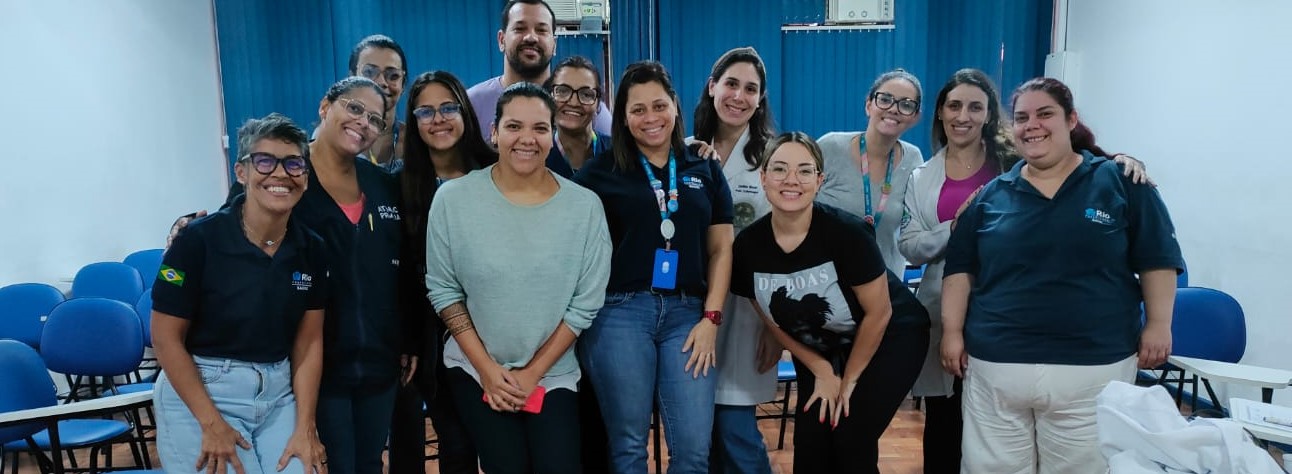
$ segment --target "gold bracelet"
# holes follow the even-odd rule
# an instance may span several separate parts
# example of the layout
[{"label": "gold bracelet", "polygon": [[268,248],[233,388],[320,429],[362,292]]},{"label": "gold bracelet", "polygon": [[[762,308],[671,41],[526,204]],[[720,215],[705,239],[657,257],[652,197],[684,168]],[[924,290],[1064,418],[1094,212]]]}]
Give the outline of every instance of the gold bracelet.
[{"label": "gold bracelet", "polygon": [[441,319],[446,322],[458,317],[469,314],[464,310],[458,312],[446,315],[441,316]]}]

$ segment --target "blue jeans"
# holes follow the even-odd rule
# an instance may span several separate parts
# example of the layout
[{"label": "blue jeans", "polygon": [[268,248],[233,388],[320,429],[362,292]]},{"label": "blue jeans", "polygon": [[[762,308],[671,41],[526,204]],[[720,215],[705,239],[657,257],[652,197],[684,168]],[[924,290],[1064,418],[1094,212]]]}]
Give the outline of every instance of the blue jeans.
[{"label": "blue jeans", "polygon": [[604,305],[591,327],[583,332],[578,341],[583,366],[597,393],[608,434],[612,472],[622,474],[647,474],[647,442],[653,402],[658,404],[670,455],[669,473],[707,474],[714,410],[714,396],[717,374],[712,369],[707,376],[694,377],[684,370],[689,354],[681,351],[691,330],[701,320],[702,300],[695,296],[666,296],[643,292],[630,293],[608,293]]},{"label": "blue jeans", "polygon": [[[257,363],[194,356],[194,359],[207,392],[224,419],[252,445],[251,451],[236,447],[238,457],[246,473],[277,473],[277,463],[295,429],[296,403],[291,387],[290,363],[286,360],[273,363]],[[153,398],[157,416],[157,446],[159,457],[166,472],[198,472],[194,467],[201,451],[202,429],[189,408],[178,395],[163,372],[156,382]],[[294,457],[282,473],[304,473],[304,466]]]},{"label": "blue jeans", "polygon": [[771,467],[763,437],[758,428],[756,416],[756,407],[743,405],[724,405],[718,404],[715,409],[712,451],[710,457],[710,474],[771,474]]}]

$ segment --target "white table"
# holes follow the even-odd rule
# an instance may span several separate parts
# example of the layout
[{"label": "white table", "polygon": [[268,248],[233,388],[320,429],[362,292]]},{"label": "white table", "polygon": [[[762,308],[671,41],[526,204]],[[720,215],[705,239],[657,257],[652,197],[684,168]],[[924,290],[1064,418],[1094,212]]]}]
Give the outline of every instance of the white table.
[{"label": "white table", "polygon": [[[1173,355],[1167,360],[1172,364],[1188,371],[1205,380],[1213,380],[1262,388],[1262,401],[1269,404],[1272,400],[1273,390],[1286,388],[1292,384],[1292,371],[1186,357]],[[1214,405],[1219,408],[1221,404],[1208,384],[1206,387]]]},{"label": "white table", "polygon": [[150,404],[152,400],[152,392],[139,392],[127,394],[110,396],[84,401],[4,413],[0,413],[0,427],[11,425],[36,422],[44,424],[49,433],[53,469],[56,474],[63,474],[62,449],[60,445],[57,422],[62,419],[86,417],[106,413],[119,412]]}]

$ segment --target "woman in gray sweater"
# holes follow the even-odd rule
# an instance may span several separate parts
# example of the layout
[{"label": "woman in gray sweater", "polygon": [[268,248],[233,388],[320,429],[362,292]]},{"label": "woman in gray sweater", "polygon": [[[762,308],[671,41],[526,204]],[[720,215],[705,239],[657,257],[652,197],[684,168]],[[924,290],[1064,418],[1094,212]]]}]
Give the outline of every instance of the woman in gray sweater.
[{"label": "woman in gray sweater", "polygon": [[427,239],[427,286],[429,299],[452,336],[443,351],[452,398],[479,453],[484,472],[568,473],[581,471],[580,462],[576,385],[581,373],[572,350],[576,336],[590,325],[603,302],[610,268],[611,245],[603,210],[597,195],[549,171],[543,163],[551,150],[555,105],[550,96],[537,86],[520,82],[504,91],[497,104],[492,138],[499,151],[499,163],[445,184],[438,192],[429,212]]}]

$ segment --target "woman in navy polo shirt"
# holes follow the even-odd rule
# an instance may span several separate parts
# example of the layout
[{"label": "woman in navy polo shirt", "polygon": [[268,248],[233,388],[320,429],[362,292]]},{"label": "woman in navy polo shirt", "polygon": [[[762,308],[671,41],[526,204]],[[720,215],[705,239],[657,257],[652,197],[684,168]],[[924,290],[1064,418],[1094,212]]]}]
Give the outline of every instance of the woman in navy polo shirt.
[{"label": "woman in navy polo shirt", "polygon": [[[1023,472],[1104,473],[1108,466],[1098,450],[1094,398],[1110,380],[1133,381],[1136,367],[1154,367],[1166,361],[1171,345],[1170,327],[1177,272],[1184,266],[1166,206],[1151,185],[1134,183],[1096,144],[1092,133],[1077,118],[1070,89],[1053,78],[1036,78],[1025,83],[1013,93],[1013,137],[1024,160],[981,189],[978,196],[952,223],[943,281],[941,363],[952,374],[964,377],[963,472]],[[1147,324],[1141,328],[1141,301]]]},{"label": "woman in navy polo shirt", "polygon": [[794,433],[794,472],[815,473],[856,472],[878,473],[878,441],[915,380],[927,342],[929,322],[928,313],[893,273],[887,271],[870,227],[858,217],[827,205],[813,202],[824,179],[820,172],[824,160],[815,142],[798,131],[773,138],[761,166],[761,180],[772,209],[770,215],[754,222],[735,240],[732,291],[753,303],[768,331],[793,354],[799,386]]},{"label": "woman in navy polo shirt", "polygon": [[404,336],[420,336],[414,347],[422,349],[411,382],[399,390],[392,421],[389,460],[391,473],[423,472],[425,464],[426,425],[424,420],[423,402],[431,419],[438,440],[440,472],[444,474],[478,473],[477,455],[447,394],[446,369],[440,356],[444,344],[445,330],[426,297],[425,272],[427,217],[434,195],[441,184],[497,162],[497,154],[482,138],[476,114],[459,79],[447,71],[430,71],[417,76],[410,89],[407,122],[415,125],[415,133],[408,133],[403,142],[403,166],[400,177],[405,233],[401,268],[402,300],[411,308],[408,316],[414,325]]},{"label": "woman in navy polo shirt", "polygon": [[223,210],[194,221],[178,234],[166,254],[153,291],[152,333],[155,351],[163,371],[155,389],[154,402],[158,409],[158,452],[167,471],[248,472],[323,472],[327,463],[314,423],[323,356],[322,337],[328,270],[323,240],[290,214],[307,188],[306,133],[281,114],[273,114],[248,121],[238,130],[238,149],[244,153],[235,164],[236,179],[248,189]]},{"label": "woman in navy polo shirt", "polygon": [[602,92],[600,70],[586,57],[576,55],[565,58],[557,65],[543,87],[552,95],[557,105],[556,130],[554,134],[554,145],[547,160],[548,168],[569,179],[586,163],[595,156],[609,149],[612,142],[610,135],[598,135],[592,125],[598,112]]},{"label": "woman in navy polo shirt", "polygon": [[646,473],[646,437],[654,403],[659,403],[670,454],[670,472],[707,473],[714,410],[715,340],[730,281],[732,229],[732,200],[719,161],[702,159],[683,145],[683,123],[670,77],[659,62],[645,61],[632,64],[623,73],[615,98],[612,151],[596,157],[581,169],[575,180],[600,195],[614,247],[605,307],[579,341],[579,355],[595,389],[609,436],[613,473]]}]

